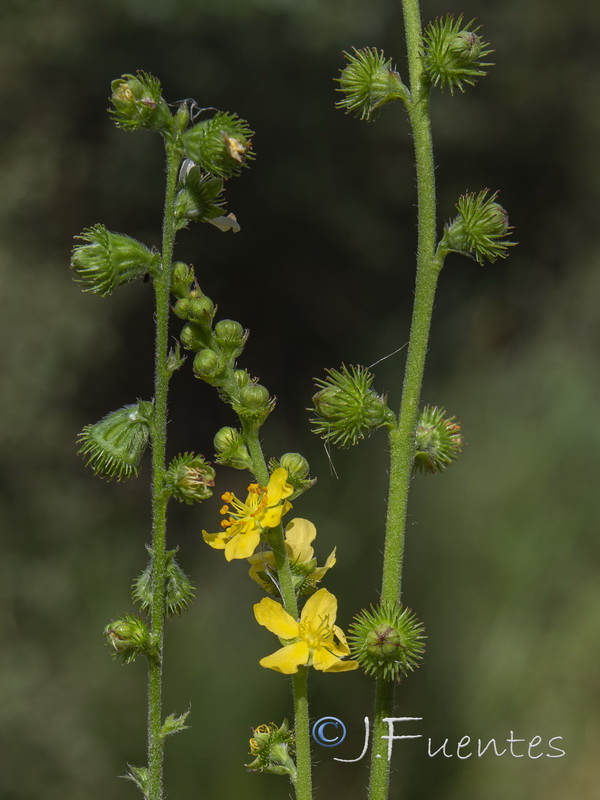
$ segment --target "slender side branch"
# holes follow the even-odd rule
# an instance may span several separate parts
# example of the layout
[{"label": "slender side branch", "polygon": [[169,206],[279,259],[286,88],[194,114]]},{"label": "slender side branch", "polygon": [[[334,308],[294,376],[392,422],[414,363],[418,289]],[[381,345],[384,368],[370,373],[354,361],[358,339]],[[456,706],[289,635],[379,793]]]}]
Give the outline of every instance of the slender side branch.
[{"label": "slender side branch", "polygon": [[161,734],[162,718],[162,662],[165,601],[166,532],[168,498],[164,490],[164,481],[166,450],[167,404],[169,373],[167,367],[169,306],[172,256],[175,236],[174,202],[178,167],[180,159],[179,152],[170,138],[166,138],[167,180],[164,215],[161,270],[154,280],[156,304],[155,397],[155,409],[152,426],[152,502],[153,516],[152,539],[152,588],[151,635],[158,652],[158,658],[149,661],[148,722],[148,765],[149,771],[148,800],[162,800],[162,769],[164,753],[164,738]]}]

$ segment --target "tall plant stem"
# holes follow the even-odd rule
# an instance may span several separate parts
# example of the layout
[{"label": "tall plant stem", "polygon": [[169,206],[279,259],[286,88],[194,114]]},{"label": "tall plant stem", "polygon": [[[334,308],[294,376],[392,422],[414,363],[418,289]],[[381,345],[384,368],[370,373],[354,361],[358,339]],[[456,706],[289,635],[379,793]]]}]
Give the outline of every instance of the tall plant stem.
[{"label": "tall plant stem", "polygon": [[[307,687],[308,679],[308,667],[299,667],[297,673],[293,675],[294,726],[296,750],[296,778],[294,783],[297,800],[312,800],[311,754]],[[270,541],[274,554],[276,570],[284,608],[294,619],[298,619],[298,608],[289,561],[287,556],[282,524],[271,532]],[[262,485],[266,485],[270,478],[257,431],[249,428],[244,434],[252,461],[254,474]]]},{"label": "tall plant stem", "polygon": [[168,353],[168,332],[171,267],[175,235],[174,202],[178,168],[180,157],[174,142],[170,138],[166,138],[167,181],[165,199],[161,264],[161,271],[154,279],[156,308],[155,379],[155,406],[152,427],[152,504],[153,515],[152,536],[152,586],[151,635],[158,654],[156,658],[149,661],[148,710],[148,767],[149,771],[148,800],[163,800],[162,779],[164,751],[164,738],[161,734],[162,720],[162,705],[163,637],[165,614],[165,584],[167,508],[168,498],[164,491],[164,479],[166,452],[167,407],[169,374],[167,363]]},{"label": "tall plant stem", "polygon": [[[429,113],[428,85],[424,78],[419,54],[422,32],[418,0],[403,0],[403,7],[410,79],[410,98],[407,104],[415,148],[418,202],[418,244],[415,295],[401,405],[398,423],[389,433],[390,453],[389,488],[381,598],[382,602],[394,602],[400,599],[408,496],[414,453],[414,439],[435,294],[441,263],[436,256],[436,207],[434,166]],[[377,683],[374,717],[372,757],[369,796],[370,800],[384,800],[388,797],[390,769],[387,740],[381,737],[388,735],[388,724],[383,720],[394,715],[394,685],[380,679]]]}]

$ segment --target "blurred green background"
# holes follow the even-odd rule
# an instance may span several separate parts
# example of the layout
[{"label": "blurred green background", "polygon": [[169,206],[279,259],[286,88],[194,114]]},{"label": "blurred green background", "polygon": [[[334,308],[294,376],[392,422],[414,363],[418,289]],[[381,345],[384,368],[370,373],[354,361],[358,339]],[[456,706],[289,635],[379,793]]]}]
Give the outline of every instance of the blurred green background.
[{"label": "blurred green background", "polygon": [[[203,288],[219,305],[220,316],[238,319],[252,331],[243,362],[280,400],[263,438],[268,456],[298,449],[308,457],[319,484],[296,504],[295,513],[317,523],[320,563],[336,544],[339,560],[326,585],[340,597],[340,625],[377,598],[386,488],[386,441],[382,431],[349,452],[331,453],[337,477],[306,419],[313,377],[342,362],[372,364],[406,343],[414,275],[415,183],[409,129],[401,107],[386,108],[376,124],[360,123],[333,108],[342,49],[381,46],[405,74],[400,4],[384,0],[202,0],[78,0],[4,0],[0,12],[1,222],[1,516],[0,795],[7,800],[127,800],[138,790],[115,777],[145,760],[145,671],[142,662],[124,668],[111,661],[100,633],[110,618],[132,609],[128,586],[145,564],[149,527],[147,478],[110,486],[86,472],[76,454],[76,433],[109,411],[152,393],[152,298],[150,285],[134,284],[105,300],[80,293],[67,270],[73,235],[97,221],[156,245],[160,233],[163,167],[159,137],[116,131],[105,112],[111,79],[142,68],[160,76],[167,100],[188,98],[245,116],[256,131],[256,162],[229,186],[229,206],[243,225],[237,236],[203,225],[181,234],[177,255],[194,263]],[[404,597],[428,628],[427,662],[399,690],[398,715],[424,717],[405,731],[456,744],[461,737],[525,739],[563,737],[564,758],[428,758],[425,739],[397,744],[392,800],[556,800],[597,798],[600,748],[598,478],[600,467],[599,164],[599,6],[534,0],[489,4],[467,0],[457,6],[425,0],[424,20],[450,10],[478,17],[496,51],[492,73],[463,96],[435,96],[433,115],[441,223],[463,191],[498,187],[520,242],[507,261],[483,268],[458,256],[449,258],[441,277],[423,400],[444,405],[462,420],[468,447],[447,475],[415,480],[410,509]],[[251,727],[289,714],[289,681],[258,666],[258,659],[274,649],[274,638],[253,621],[252,606],[261,596],[242,563],[229,564],[201,541],[200,529],[217,530],[219,497],[198,509],[172,508],[170,540],[198,588],[195,605],[168,628],[165,712],[192,710],[192,730],[169,741],[166,773],[168,798],[286,798],[291,791],[283,778],[248,774],[243,767]],[[351,732],[339,749],[315,749],[317,797],[364,798],[368,762],[340,764],[333,757],[354,758],[362,746],[362,718],[371,713],[372,685],[354,673],[312,677],[312,716],[339,716]],[[211,455],[212,434],[233,416],[187,368],[173,380],[171,450],[192,449]],[[377,364],[377,388],[398,405],[405,350]],[[218,489],[243,489],[246,477],[223,467]]]}]

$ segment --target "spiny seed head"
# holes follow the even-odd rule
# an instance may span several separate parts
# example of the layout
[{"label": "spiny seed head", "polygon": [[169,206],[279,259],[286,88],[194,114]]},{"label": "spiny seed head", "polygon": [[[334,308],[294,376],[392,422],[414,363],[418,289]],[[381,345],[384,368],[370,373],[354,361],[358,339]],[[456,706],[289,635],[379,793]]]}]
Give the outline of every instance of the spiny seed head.
[{"label": "spiny seed head", "polygon": [[247,122],[236,115],[218,111],[212,118],[201,121],[182,135],[182,142],[186,156],[199,166],[201,170],[219,178],[225,179],[238,175],[249,160],[254,158],[251,139],[253,132],[249,127]]},{"label": "spiny seed head", "polygon": [[429,473],[441,472],[455,460],[462,451],[463,443],[460,424],[456,421],[456,417],[446,417],[445,409],[432,406],[425,406],[421,412],[415,434],[415,445],[414,470]]},{"label": "spiny seed head", "polygon": [[153,657],[157,654],[155,648],[151,646],[150,633],[147,625],[144,621],[133,615],[127,614],[106,626],[103,632],[108,642],[113,648],[112,655],[125,663],[130,663],[139,655]]},{"label": "spiny seed head", "polygon": [[397,603],[384,603],[360,612],[355,618],[349,629],[348,642],[350,646],[352,657],[357,660],[366,674],[389,681],[394,681],[416,668],[422,659],[424,651],[424,628],[411,611]]},{"label": "spiny seed head", "polygon": [[[165,611],[168,616],[179,614],[187,607],[194,597],[194,587],[191,581],[177,562],[175,556],[177,550],[171,550],[166,552],[165,579]],[[138,603],[142,611],[148,611],[152,608],[153,593],[152,558],[141,574],[134,582],[132,588],[132,596],[134,601]],[[148,548],[151,555],[152,551]]]},{"label": "spiny seed head", "polygon": [[159,257],[142,244],[129,236],[108,231],[105,226],[98,224],[80,233],[76,238],[85,244],[78,244],[73,248],[70,265],[76,282],[81,285],[83,291],[90,292],[105,296],[111,293],[115,288],[140,278],[149,273],[155,273]]},{"label": "spiny seed head", "polygon": [[481,265],[487,260],[492,263],[498,258],[506,258],[508,248],[517,244],[506,239],[513,229],[510,225],[507,212],[496,200],[498,192],[489,195],[489,189],[476,193],[468,193],[460,197],[456,205],[458,215],[445,226],[444,232],[439,246],[441,250],[457,252],[473,258]]},{"label": "spiny seed head", "polygon": [[464,85],[475,85],[476,79],[486,74],[485,68],[491,66],[491,62],[486,62],[485,58],[493,52],[489,45],[483,41],[478,34],[479,28],[473,29],[474,20],[463,26],[462,14],[456,19],[450,14],[429,24],[423,33],[422,56],[424,71],[433,85],[443,89],[448,87],[453,94],[455,87],[464,92]]},{"label": "spiny seed head", "polygon": [[111,115],[117,127],[127,130],[134,130],[143,129],[164,132],[170,130],[173,125],[173,116],[167,104],[162,97],[160,81],[148,73],[139,70],[135,75],[125,74],[111,83],[112,94],[110,98],[113,108]]},{"label": "spiny seed head", "polygon": [[342,108],[360,118],[370,120],[374,118],[374,112],[386,103],[402,98],[406,91],[397,72],[391,67],[391,59],[386,59],[384,53],[374,48],[355,49],[352,54],[344,52],[347,64],[340,74],[338,81],[340,86],[338,90],[344,94],[344,98],[336,103],[336,107]]},{"label": "spiny seed head", "polygon": [[312,399],[316,416],[310,420],[313,425],[313,431],[324,439],[342,447],[348,447],[354,445],[374,430],[393,421],[393,413],[388,409],[385,399],[374,392],[371,388],[374,377],[364,366],[341,366],[340,370],[327,369],[327,379],[315,379],[315,383],[319,390]]},{"label": "spiny seed head", "polygon": [[121,480],[137,475],[140,462],[146,448],[150,432],[150,425],[154,409],[153,402],[138,401],[138,403],[126,406],[111,413],[95,424],[86,426],[78,437],[79,448],[78,453],[84,457],[88,466],[98,475],[104,478]]},{"label": "spiny seed head", "polygon": [[202,456],[191,453],[184,453],[173,459],[165,474],[165,485],[168,492],[174,499],[189,504],[202,501],[212,496],[212,489],[214,485],[215,473],[211,466]]}]

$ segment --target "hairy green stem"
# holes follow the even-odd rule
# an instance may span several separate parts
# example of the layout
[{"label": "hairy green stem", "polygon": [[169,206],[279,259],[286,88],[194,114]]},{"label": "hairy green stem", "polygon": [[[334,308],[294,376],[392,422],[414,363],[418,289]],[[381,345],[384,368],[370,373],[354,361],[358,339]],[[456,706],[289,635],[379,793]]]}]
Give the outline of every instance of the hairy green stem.
[{"label": "hairy green stem", "polygon": [[[434,165],[429,114],[428,84],[424,77],[419,53],[422,33],[418,0],[403,0],[403,7],[410,79],[410,100],[407,104],[414,142],[417,178],[418,208],[418,245],[415,296],[398,425],[389,432],[390,452],[389,488],[381,598],[382,602],[394,602],[400,599],[408,496],[414,455],[414,439],[435,294],[441,263],[436,256],[436,207]],[[390,768],[387,740],[382,738],[389,730],[385,718],[394,716],[394,685],[381,679],[376,684],[371,770],[369,789],[369,800],[386,800],[388,796]]]},{"label": "hairy green stem", "polygon": [[158,658],[149,661],[148,712],[148,763],[149,775],[147,800],[163,800],[162,778],[164,751],[164,738],[161,734],[162,720],[162,664],[165,611],[166,527],[168,497],[164,491],[167,427],[167,407],[169,372],[167,367],[168,349],[168,333],[171,269],[175,232],[174,203],[178,168],[180,157],[173,140],[166,139],[167,180],[165,198],[161,266],[161,270],[154,280],[156,307],[155,382],[155,407],[152,428],[152,501],[153,518],[152,533],[152,588],[151,631],[152,639],[158,651]]},{"label": "hairy green stem", "polygon": [[[296,800],[312,800],[311,754],[307,687],[308,679],[308,667],[299,667],[297,672],[293,677],[294,728],[296,748],[296,777],[294,783]],[[272,531],[269,540],[272,546],[279,585],[284,608],[294,619],[298,619],[298,608],[289,561],[286,550],[283,529],[281,524]],[[268,485],[269,474],[262,450],[257,429],[247,428],[244,432],[255,476],[261,484]]]}]

